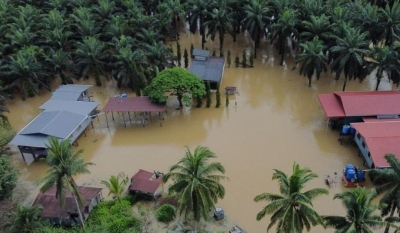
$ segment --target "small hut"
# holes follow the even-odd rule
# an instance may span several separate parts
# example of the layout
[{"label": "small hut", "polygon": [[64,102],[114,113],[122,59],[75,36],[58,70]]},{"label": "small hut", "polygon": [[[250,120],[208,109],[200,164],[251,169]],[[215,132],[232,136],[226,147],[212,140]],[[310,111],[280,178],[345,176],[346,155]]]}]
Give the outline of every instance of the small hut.
[{"label": "small hut", "polygon": [[162,180],[163,174],[159,172],[155,171],[156,172],[151,172],[140,169],[131,179],[131,183],[129,187],[129,191],[135,193],[141,194],[152,197],[155,199],[158,195],[160,195],[162,190],[160,187],[162,183]]}]

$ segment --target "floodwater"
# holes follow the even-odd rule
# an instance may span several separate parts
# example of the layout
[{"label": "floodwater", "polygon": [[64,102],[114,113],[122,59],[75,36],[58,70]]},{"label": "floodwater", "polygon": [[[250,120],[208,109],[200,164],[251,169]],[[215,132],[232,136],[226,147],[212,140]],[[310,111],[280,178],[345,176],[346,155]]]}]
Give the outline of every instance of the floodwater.
[{"label": "floodwater", "polygon": [[[279,66],[280,57],[272,46],[265,40],[261,45],[254,63],[255,68],[234,68],[234,59],[237,52],[241,59],[243,48],[250,52],[251,42],[245,37],[239,37],[235,44],[227,34],[224,47],[226,56],[228,48],[232,53],[232,64],[230,68],[225,67],[221,90],[226,86],[237,86],[239,93],[230,97],[230,106],[225,108],[225,94],[221,95],[222,106],[215,109],[215,96],[211,108],[197,108],[177,110],[177,101],[172,97],[168,103],[168,112],[161,128],[155,117],[146,127],[128,122],[125,128],[121,115],[115,115],[115,123],[108,117],[110,128],[107,127],[105,115],[101,115],[93,121],[94,129],[90,126],[78,140],[79,146],[75,149],[84,149],[84,159],[97,165],[90,167],[91,174],[82,175],[76,178],[78,183],[101,187],[100,181],[122,172],[130,176],[140,169],[166,171],[184,155],[186,146],[192,149],[198,145],[207,146],[218,156],[217,160],[226,167],[226,175],[231,180],[222,182],[226,189],[226,196],[216,205],[224,209],[230,224],[236,223],[250,233],[266,232],[270,216],[266,216],[262,221],[256,221],[256,215],[267,203],[255,203],[252,198],[264,192],[279,193],[278,182],[271,180],[273,169],[280,169],[290,174],[294,161],[311,169],[320,176],[311,182],[306,188],[326,187],[323,180],[325,175],[333,176],[334,172],[340,173],[345,164],[352,163],[362,167],[362,158],[357,156],[357,148],[350,145],[340,145],[337,140],[339,132],[328,129],[326,118],[317,98],[317,94],[342,90],[343,79],[336,81],[330,73],[323,75],[318,82],[314,79],[311,87],[307,87],[307,79],[298,74],[298,69],[292,70],[294,63],[293,56],[289,53],[285,56],[286,66]],[[19,131],[40,112],[38,107],[50,98],[50,93],[44,92],[39,96],[22,101],[18,98],[6,103],[11,112],[8,116],[13,127]],[[45,174],[47,166],[41,161],[27,165],[14,147],[13,161],[20,170],[20,181],[27,196],[24,204],[31,204],[38,191],[35,182]],[[315,208],[321,215],[334,214],[344,214],[341,202],[332,200],[334,195],[345,190],[337,177],[337,186],[329,189],[330,195],[315,199]],[[100,103],[99,110],[104,107],[109,96],[122,92],[134,95],[130,90],[118,90],[115,82],[103,80],[103,86],[91,88],[92,99]],[[190,35],[182,28],[180,41],[183,53],[185,47],[190,51],[190,43],[194,43],[195,47],[200,48],[200,36]],[[358,81],[349,81],[346,90],[374,90],[376,80],[372,77],[360,84]],[[218,48],[218,37],[214,42],[209,41],[205,44],[211,51]],[[386,90],[393,88],[385,79],[379,89]],[[332,228],[324,231],[321,227],[315,227],[310,232],[333,232]],[[77,84],[94,84],[93,80],[76,81]],[[108,191],[104,189],[103,196],[107,196]],[[170,42],[175,47],[176,42]],[[161,229],[157,232],[166,232]]]}]

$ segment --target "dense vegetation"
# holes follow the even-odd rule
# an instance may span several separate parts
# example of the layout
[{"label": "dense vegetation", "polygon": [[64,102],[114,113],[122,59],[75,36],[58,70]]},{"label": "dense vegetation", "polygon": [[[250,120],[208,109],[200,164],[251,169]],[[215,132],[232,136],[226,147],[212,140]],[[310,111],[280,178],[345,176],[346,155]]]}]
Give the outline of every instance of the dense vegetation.
[{"label": "dense vegetation", "polygon": [[9,160],[5,155],[1,155],[0,158],[0,201],[11,196],[13,190],[16,186],[17,184],[18,174],[18,170],[14,167],[12,165]]}]

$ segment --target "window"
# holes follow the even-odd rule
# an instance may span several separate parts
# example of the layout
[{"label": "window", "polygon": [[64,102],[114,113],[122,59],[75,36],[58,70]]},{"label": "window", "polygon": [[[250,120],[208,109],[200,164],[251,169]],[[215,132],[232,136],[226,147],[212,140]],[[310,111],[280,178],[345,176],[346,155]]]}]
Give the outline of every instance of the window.
[{"label": "window", "polygon": [[362,143],[362,147],[365,148],[366,145],[364,140]]},{"label": "window", "polygon": [[357,132],[356,135],[357,139],[361,140],[359,139],[361,139],[361,135]]}]

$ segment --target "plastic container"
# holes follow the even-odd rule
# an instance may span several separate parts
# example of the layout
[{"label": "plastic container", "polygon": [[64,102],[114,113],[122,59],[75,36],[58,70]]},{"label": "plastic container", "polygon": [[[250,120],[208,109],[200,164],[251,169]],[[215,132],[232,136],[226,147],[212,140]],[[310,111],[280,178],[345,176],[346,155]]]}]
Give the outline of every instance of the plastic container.
[{"label": "plastic container", "polygon": [[342,134],[348,134],[350,129],[350,126],[348,125],[343,125],[342,132]]},{"label": "plastic container", "polygon": [[353,169],[351,170],[355,170],[355,168],[353,164],[347,164],[345,168],[345,172],[344,170],[346,176],[348,170]]},{"label": "plastic container", "polygon": [[355,177],[356,173],[354,169],[348,169],[346,175],[346,179],[350,181],[353,181]]},{"label": "plastic container", "polygon": [[358,170],[357,175],[357,179],[360,180],[364,180],[365,179],[365,175],[364,171],[360,170]]},{"label": "plastic container", "polygon": [[354,135],[355,133],[355,128],[352,126],[350,126],[349,131],[350,134]]},{"label": "plastic container", "polygon": [[128,96],[126,95],[128,94],[125,93],[121,94],[122,99],[123,98],[126,98]]}]

